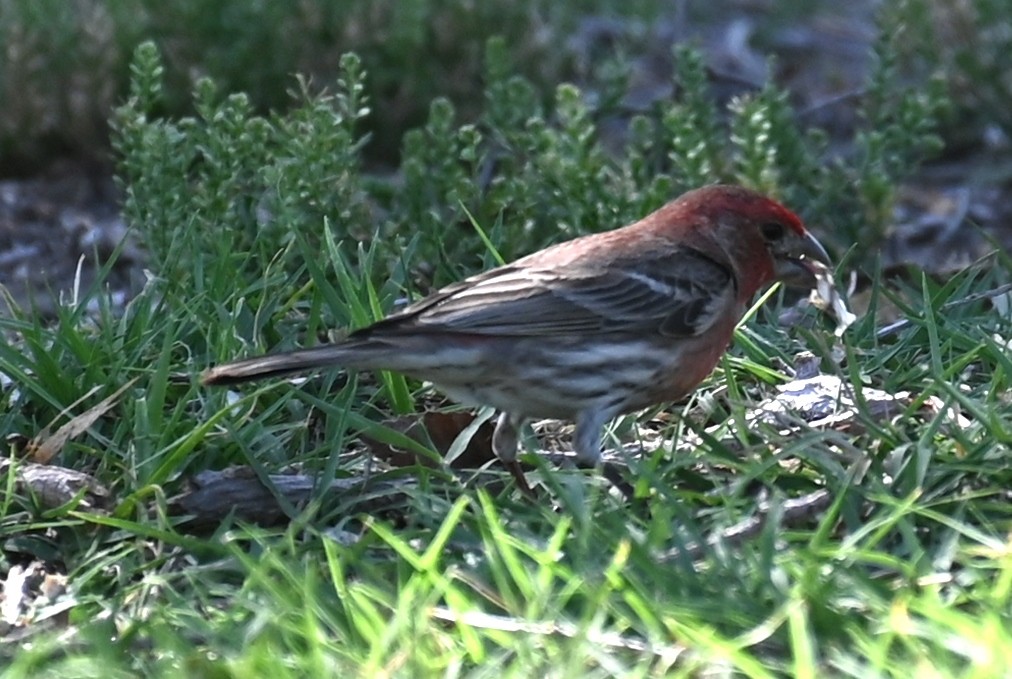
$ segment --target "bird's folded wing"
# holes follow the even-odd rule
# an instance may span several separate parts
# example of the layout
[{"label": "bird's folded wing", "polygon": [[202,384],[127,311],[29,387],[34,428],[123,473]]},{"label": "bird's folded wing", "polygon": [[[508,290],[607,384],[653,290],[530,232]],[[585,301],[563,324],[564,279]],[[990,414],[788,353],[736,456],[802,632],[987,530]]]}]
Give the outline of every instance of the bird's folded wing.
[{"label": "bird's folded wing", "polygon": [[672,336],[691,336],[704,332],[735,300],[737,291],[733,274],[727,267],[694,250],[682,250],[675,253],[624,265],[621,261],[594,270],[583,267],[546,268],[504,267],[456,283],[370,328],[370,332],[426,331],[511,336],[545,336],[651,332]]}]

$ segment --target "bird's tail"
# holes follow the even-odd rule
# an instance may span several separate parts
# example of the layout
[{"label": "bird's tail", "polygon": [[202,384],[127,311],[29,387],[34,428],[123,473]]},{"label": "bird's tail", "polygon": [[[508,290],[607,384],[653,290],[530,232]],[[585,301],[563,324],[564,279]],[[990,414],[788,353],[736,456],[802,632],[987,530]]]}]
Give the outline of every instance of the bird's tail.
[{"label": "bird's tail", "polygon": [[363,357],[369,353],[367,348],[357,342],[326,345],[283,353],[255,357],[217,365],[206,370],[200,378],[203,385],[229,385],[243,382],[306,372],[322,368],[344,367],[353,369],[370,368],[369,361],[363,361]]}]

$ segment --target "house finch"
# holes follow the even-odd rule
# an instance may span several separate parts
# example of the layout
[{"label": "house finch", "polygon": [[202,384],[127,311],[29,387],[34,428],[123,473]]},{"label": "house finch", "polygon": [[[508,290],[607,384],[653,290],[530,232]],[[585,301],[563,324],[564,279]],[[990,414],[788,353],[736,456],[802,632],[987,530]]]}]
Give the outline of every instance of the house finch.
[{"label": "house finch", "polygon": [[729,344],[734,329],[755,293],[775,280],[811,288],[816,262],[828,264],[828,254],[792,211],[761,194],[736,186],[711,186],[689,192],[629,226],[570,240],[446,287],[335,344],[241,360],[211,368],[203,375],[204,384],[227,384],[335,366],[358,370],[391,370],[429,381],[457,401],[494,406],[501,411],[493,437],[494,453],[515,470],[519,427],[527,417],[575,420],[574,448],[579,463],[590,466],[599,462],[602,428],[614,416],[685,397],[710,373]]}]

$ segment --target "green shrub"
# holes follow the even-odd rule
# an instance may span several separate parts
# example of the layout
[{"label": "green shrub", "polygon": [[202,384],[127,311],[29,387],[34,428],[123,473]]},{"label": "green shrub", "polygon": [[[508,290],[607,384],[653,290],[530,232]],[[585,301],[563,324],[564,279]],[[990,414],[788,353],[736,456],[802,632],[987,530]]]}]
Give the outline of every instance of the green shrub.
[{"label": "green shrub", "polygon": [[1012,137],[1012,70],[1007,66],[1012,48],[1012,4],[1001,0],[966,0],[958,2],[934,0],[905,0],[884,5],[886,25],[897,27],[892,45],[893,56],[905,77],[920,81],[934,73],[953,104],[952,114],[947,117],[943,132],[952,146],[959,147],[969,144],[980,145],[982,129],[993,125]]},{"label": "green shrub", "polygon": [[[800,130],[784,93],[773,86],[733,99],[726,110],[717,110],[709,95],[702,59],[691,48],[677,48],[676,99],[629,121],[628,144],[617,153],[606,150],[597,112],[574,85],[559,85],[553,103],[544,108],[533,84],[510,72],[502,41],[488,44],[485,110],[475,123],[460,123],[454,105],[439,97],[432,102],[426,124],[404,136],[401,170],[393,175],[369,175],[363,171],[364,121],[372,112],[366,102],[367,78],[359,59],[346,55],[332,95],[313,95],[302,89],[288,112],[260,116],[243,95],[221,96],[209,80],[200,81],[193,96],[197,117],[155,118],[162,96],[162,66],[153,45],[140,47],[134,62],[130,100],[116,112],[115,137],[127,219],[144,234],[158,272],[190,297],[218,288],[221,276],[234,277],[240,289],[259,281],[272,266],[290,274],[301,269],[305,251],[320,252],[326,218],[335,239],[374,242],[381,252],[379,271],[362,272],[378,282],[396,274],[428,288],[487,267],[498,255],[508,260],[562,239],[615,227],[638,217],[689,187],[716,181],[741,182],[785,199],[812,223],[830,231],[829,240],[841,249],[856,243],[872,248],[889,222],[893,189],[938,142],[933,130],[944,100],[936,88],[923,89],[899,83],[893,63],[894,45],[888,34],[881,44],[863,109],[865,125],[856,132],[855,155],[831,158],[819,130]],[[488,253],[470,219],[489,231],[497,253]],[[409,244],[413,255],[410,263],[400,254]]]}]

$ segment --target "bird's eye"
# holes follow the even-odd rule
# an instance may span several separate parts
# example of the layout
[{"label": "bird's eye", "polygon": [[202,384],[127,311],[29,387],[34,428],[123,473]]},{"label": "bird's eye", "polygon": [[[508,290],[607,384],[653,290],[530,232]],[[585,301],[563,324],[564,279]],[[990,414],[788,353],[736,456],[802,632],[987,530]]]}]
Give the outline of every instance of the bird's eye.
[{"label": "bird's eye", "polygon": [[775,241],[780,239],[784,236],[785,228],[780,222],[766,222],[759,227],[765,240],[770,241]]}]

